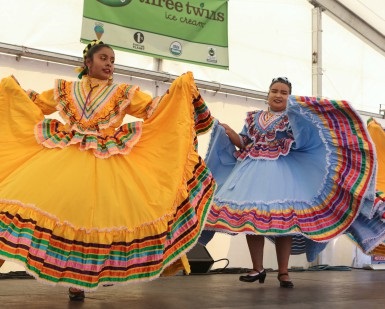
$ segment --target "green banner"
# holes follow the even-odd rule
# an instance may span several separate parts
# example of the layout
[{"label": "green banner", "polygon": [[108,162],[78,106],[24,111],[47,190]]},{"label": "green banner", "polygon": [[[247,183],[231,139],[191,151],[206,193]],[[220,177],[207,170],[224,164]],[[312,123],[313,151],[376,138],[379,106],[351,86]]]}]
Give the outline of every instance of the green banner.
[{"label": "green banner", "polygon": [[84,0],[83,16],[81,38],[81,42],[88,42],[94,39],[100,39],[117,49],[138,53],[154,57],[186,62],[219,68],[228,69],[228,37],[227,33],[228,19],[228,0],[99,0]]}]

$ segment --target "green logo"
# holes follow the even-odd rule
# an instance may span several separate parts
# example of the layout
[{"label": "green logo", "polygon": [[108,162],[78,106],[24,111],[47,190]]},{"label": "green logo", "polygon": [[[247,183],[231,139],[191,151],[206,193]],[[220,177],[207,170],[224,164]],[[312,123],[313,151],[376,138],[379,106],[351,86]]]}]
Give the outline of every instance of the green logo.
[{"label": "green logo", "polygon": [[170,53],[175,56],[180,56],[182,53],[182,46],[180,42],[176,41],[175,41],[171,43],[169,49]]},{"label": "green logo", "polygon": [[96,0],[99,2],[105,5],[113,7],[118,7],[127,5],[133,0]]}]

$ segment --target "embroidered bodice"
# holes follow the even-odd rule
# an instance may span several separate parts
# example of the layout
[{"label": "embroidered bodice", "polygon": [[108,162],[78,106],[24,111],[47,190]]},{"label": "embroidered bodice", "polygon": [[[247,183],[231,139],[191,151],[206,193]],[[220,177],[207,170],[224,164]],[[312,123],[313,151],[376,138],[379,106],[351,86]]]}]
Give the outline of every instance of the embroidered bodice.
[{"label": "embroidered bodice", "polygon": [[[65,123],[55,119],[45,119],[36,125],[35,134],[37,141],[46,147],[51,148],[58,147],[62,148],[72,144],[78,144],[81,150],[92,149],[96,157],[105,158],[115,154],[127,154],[141,137],[142,121],[121,124],[125,115],[129,114],[139,118],[145,118],[149,117],[159,101],[152,100],[150,96],[139,91],[138,87],[126,84],[113,84],[109,85],[107,81],[86,77],[81,81],[74,81],[57,80],[53,93],[53,98],[55,106]],[[38,105],[44,105],[47,96],[43,92],[41,96],[31,91],[30,97]]]},{"label": "embroidered bodice", "polygon": [[252,159],[268,159],[273,160],[282,155],[286,155],[289,153],[291,146],[294,141],[293,135],[291,130],[286,112],[280,113],[274,113],[267,111],[253,111],[247,113],[244,127],[240,135],[245,147],[236,152],[235,155],[238,160],[242,160],[249,156]]}]

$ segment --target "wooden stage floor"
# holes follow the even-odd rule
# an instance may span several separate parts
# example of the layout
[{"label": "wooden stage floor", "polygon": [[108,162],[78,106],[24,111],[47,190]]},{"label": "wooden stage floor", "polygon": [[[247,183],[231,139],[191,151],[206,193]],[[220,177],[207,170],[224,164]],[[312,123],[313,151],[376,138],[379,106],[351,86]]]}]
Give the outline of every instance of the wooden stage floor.
[{"label": "wooden stage floor", "polygon": [[52,286],[40,283],[33,279],[6,279],[0,277],[0,308],[9,309],[17,308],[24,309],[89,308],[112,309],[132,308],[161,309],[187,309],[191,308],[204,309],[220,309],[235,308],[239,309],[264,308],[283,308],[287,309],[296,308],[325,308],[329,309],[350,308],[368,309],[385,308],[385,270],[373,270],[354,269],[346,271],[323,270],[319,271],[298,271],[290,272],[291,279],[295,285],[295,289],[284,289],[279,287],[276,272],[268,272],[265,284],[253,283],[245,283],[238,280],[239,274],[211,274],[165,277],[150,282],[120,286],[103,287],[92,293],[86,293],[86,298],[84,302],[69,302],[67,294],[67,288],[58,286]]}]

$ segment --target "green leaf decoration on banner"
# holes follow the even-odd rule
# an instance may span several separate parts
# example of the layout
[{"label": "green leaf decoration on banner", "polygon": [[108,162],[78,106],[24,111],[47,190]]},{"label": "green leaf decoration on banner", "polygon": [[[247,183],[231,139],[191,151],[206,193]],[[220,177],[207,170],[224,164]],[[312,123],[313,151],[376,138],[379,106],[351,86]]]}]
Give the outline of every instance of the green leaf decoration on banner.
[{"label": "green leaf decoration on banner", "polygon": [[118,7],[127,5],[133,0],[96,0],[99,2],[105,5],[113,7]]}]

